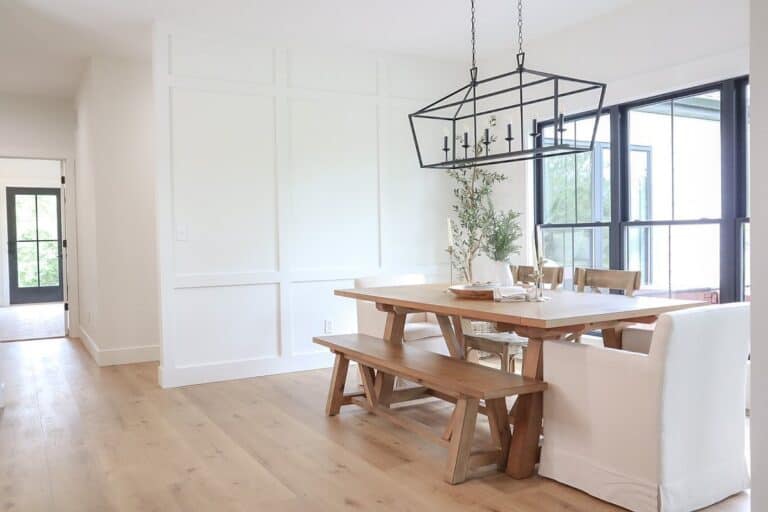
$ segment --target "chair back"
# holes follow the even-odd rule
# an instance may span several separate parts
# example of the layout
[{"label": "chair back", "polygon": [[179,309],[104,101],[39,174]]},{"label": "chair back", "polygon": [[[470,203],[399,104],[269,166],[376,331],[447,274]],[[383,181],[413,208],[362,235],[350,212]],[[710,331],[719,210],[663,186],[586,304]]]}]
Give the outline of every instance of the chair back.
[{"label": "chair back", "polygon": [[[356,300],[357,312],[358,332],[370,336],[381,337],[384,332],[387,314],[376,309],[376,305],[372,302]],[[390,286],[399,286],[423,284],[427,282],[424,274],[412,273],[414,274],[368,276],[355,279],[354,284],[355,288],[366,288]],[[426,322],[426,313],[407,315],[406,322]]]},{"label": "chair back", "polygon": [[[653,335],[648,361],[659,370],[660,379],[660,477],[662,482],[690,482],[688,475],[692,465],[703,469],[719,467],[718,474],[734,481],[718,483],[733,486],[738,492],[747,480],[747,467],[744,455],[745,445],[746,371],[750,340],[750,307],[748,303],[732,303],[720,305],[697,307],[661,315]],[[680,488],[675,490],[681,495],[694,495],[696,489]],[[663,490],[662,501],[675,501],[672,496],[665,496]]]},{"label": "chair back", "polygon": [[599,269],[587,268],[576,268],[574,278],[575,287],[577,292],[584,292],[587,286],[594,292],[599,293],[601,288],[623,291],[626,296],[633,296],[636,291],[640,289],[641,275],[639,271]]},{"label": "chair back", "polygon": [[[550,285],[550,289],[556,289],[561,286],[564,280],[564,268],[560,266],[544,266],[542,282]],[[534,283],[533,273],[535,272],[535,268],[533,266],[521,265],[516,266],[512,264],[511,269],[514,282],[530,283]]]}]

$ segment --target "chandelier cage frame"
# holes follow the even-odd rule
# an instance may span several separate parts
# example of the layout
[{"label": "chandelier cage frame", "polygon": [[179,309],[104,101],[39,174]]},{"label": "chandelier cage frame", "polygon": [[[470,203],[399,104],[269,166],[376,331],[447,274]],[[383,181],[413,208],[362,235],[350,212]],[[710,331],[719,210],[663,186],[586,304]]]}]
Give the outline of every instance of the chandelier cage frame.
[{"label": "chandelier cage frame", "polygon": [[[483,79],[477,79],[478,70],[475,61],[474,0],[472,4],[472,66],[470,70],[470,82],[413,113],[409,114],[409,121],[419,162],[421,168],[442,169],[457,169],[539,159],[551,156],[570,155],[593,151],[607,86],[603,83],[525,68],[525,54],[522,50],[522,4],[518,1],[519,15],[518,23],[520,50],[516,55],[517,66],[515,70]],[[594,117],[590,139],[577,140],[574,130],[573,138],[566,136],[568,122],[577,119],[583,121]],[[579,105],[579,112],[595,112],[594,116],[564,114],[564,101]],[[535,114],[543,117],[552,128],[552,134],[544,139]],[[506,122],[506,130],[499,135],[496,123],[500,117]],[[529,139],[525,135],[527,121],[531,123],[530,147],[525,146]],[[594,102],[596,97],[597,105],[590,108],[580,108],[585,104]],[[425,156],[425,146],[431,149]],[[500,140],[500,135],[507,135]]]}]

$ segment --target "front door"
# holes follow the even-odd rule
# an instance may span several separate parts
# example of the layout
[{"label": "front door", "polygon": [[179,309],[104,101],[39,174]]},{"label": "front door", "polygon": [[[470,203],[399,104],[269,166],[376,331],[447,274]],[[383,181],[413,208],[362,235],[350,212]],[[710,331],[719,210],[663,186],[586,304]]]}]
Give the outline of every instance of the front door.
[{"label": "front door", "polygon": [[7,208],[8,230],[10,304],[16,304],[63,301],[63,297],[60,189],[54,188],[25,188],[7,187]]}]

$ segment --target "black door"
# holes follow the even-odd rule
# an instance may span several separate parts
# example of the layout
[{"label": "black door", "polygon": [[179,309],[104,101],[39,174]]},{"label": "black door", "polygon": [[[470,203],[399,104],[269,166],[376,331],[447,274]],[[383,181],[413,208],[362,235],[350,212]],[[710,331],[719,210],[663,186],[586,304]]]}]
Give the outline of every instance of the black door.
[{"label": "black door", "polygon": [[8,228],[10,304],[15,304],[63,301],[63,293],[60,190],[55,188],[26,188],[7,187],[7,208]]}]

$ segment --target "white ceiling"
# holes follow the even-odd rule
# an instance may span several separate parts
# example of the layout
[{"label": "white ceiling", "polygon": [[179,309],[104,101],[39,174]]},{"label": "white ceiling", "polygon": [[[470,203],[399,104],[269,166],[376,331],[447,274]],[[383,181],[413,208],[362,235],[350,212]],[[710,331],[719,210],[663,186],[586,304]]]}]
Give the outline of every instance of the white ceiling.
[{"label": "white ceiling", "polygon": [[[73,96],[86,60],[91,55],[149,57],[151,22],[160,21],[183,24],[193,30],[248,34],[266,41],[277,41],[288,46],[322,45],[352,47],[465,61],[469,59],[468,38],[469,0],[278,0],[271,2],[260,0],[0,0],[0,92],[64,96]],[[530,38],[537,38],[629,4],[632,0],[525,0],[525,35]],[[516,2],[512,0],[477,0],[478,55],[516,47]]]}]

